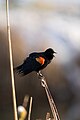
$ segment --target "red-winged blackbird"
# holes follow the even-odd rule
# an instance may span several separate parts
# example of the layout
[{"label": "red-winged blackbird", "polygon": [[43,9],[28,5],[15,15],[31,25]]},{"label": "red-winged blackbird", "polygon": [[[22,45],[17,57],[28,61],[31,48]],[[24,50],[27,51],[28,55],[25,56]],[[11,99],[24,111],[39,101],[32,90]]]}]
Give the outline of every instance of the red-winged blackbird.
[{"label": "red-winged blackbird", "polygon": [[48,49],[44,52],[38,52],[40,53],[34,52],[30,54],[29,53],[29,57],[27,57],[21,65],[15,68],[19,74],[26,75],[31,72],[34,71],[38,72],[43,69],[50,63],[53,58],[54,56],[55,58],[54,53],[57,53],[51,48]]}]

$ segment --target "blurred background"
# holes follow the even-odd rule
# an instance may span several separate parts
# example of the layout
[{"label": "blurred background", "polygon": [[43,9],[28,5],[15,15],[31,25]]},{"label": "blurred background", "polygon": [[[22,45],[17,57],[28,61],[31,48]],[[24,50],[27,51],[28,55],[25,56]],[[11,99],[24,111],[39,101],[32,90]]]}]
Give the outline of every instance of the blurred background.
[{"label": "blurred background", "polygon": [[[15,67],[22,63],[24,59],[28,56],[28,54],[34,51],[43,51],[48,48],[50,47],[54,49],[57,53],[56,57],[54,59],[50,65],[42,71],[46,78],[47,78],[47,82],[55,102],[60,115],[61,120],[80,120],[80,92],[79,94],[80,88],[80,1],[78,0],[16,0],[10,0],[10,18],[11,30],[12,46],[14,66]],[[2,120],[13,120],[13,106],[12,97],[11,78],[10,74],[9,53],[7,36],[6,17],[6,0],[0,0],[0,116]],[[17,106],[21,105],[26,94],[33,97],[33,103],[31,119],[32,120],[40,119],[45,120],[45,116],[47,112],[51,112],[45,92],[40,83],[35,72],[34,72],[24,77],[21,77],[14,73],[15,79],[16,92],[17,100]]]}]

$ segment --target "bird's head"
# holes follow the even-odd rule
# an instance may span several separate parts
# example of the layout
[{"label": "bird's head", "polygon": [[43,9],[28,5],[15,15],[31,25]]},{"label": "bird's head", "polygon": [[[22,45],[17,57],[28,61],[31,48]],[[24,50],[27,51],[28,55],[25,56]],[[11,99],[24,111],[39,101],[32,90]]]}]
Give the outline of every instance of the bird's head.
[{"label": "bird's head", "polygon": [[56,56],[53,55],[57,53],[51,48],[49,48],[44,52],[46,57],[50,60],[54,59],[52,58]]}]

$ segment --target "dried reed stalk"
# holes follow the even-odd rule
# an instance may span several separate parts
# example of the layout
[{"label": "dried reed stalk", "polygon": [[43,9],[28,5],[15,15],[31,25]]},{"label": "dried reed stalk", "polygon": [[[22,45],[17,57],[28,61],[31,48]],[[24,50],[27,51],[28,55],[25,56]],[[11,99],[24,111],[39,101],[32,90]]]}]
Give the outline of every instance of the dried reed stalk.
[{"label": "dried reed stalk", "polygon": [[13,101],[14,115],[14,120],[18,120],[17,112],[16,101],[15,87],[14,78],[13,65],[12,51],[11,41],[11,37],[10,26],[9,13],[9,2],[10,1],[6,0],[6,12],[7,26],[7,34],[9,46],[9,50],[10,60],[10,65],[11,77],[12,89]]}]

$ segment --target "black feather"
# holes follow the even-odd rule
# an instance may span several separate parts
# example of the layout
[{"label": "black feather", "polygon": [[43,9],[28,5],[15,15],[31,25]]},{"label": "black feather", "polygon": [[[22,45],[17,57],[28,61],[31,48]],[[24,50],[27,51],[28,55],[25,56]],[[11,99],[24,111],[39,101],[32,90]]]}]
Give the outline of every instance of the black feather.
[{"label": "black feather", "polygon": [[[40,53],[35,52],[30,54],[29,57],[26,58],[22,64],[15,68],[15,69],[17,72],[18,73],[24,75],[28,74],[33,71],[39,72],[39,71],[43,69],[50,63],[54,56],[53,54],[56,52],[52,51],[54,50],[50,48],[48,49],[44,52],[40,52]],[[45,60],[45,62],[42,66],[38,61],[37,63],[36,58],[40,58],[38,57],[43,57]]]}]

